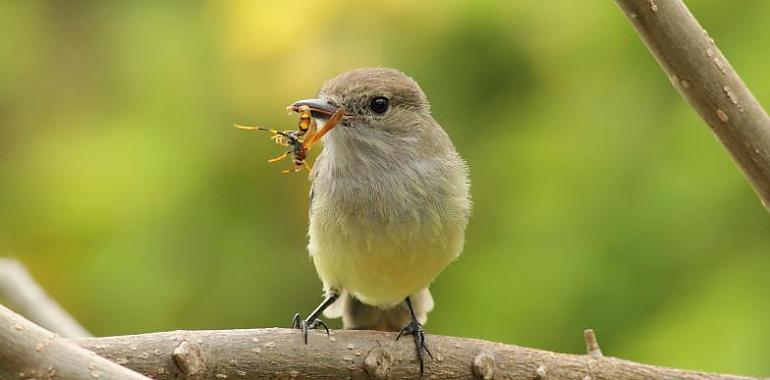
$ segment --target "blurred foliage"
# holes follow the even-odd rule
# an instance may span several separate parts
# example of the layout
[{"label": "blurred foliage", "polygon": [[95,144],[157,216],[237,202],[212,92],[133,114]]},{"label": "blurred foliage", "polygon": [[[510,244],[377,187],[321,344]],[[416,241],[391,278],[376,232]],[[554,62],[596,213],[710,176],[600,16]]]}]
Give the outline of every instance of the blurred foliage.
[{"label": "blurred foliage", "polygon": [[[676,93],[613,2],[467,1],[297,1],[162,2],[0,1],[0,254],[20,257],[51,294],[97,335],[123,334],[172,329],[286,326],[295,311],[307,312],[319,302],[320,284],[305,251],[308,180],[302,175],[284,176],[264,161],[279,151],[265,137],[232,129],[233,122],[289,128],[297,121],[283,111],[291,101],[312,96],[326,79],[352,67],[395,66],[417,78],[432,101],[435,115],[471,166],[475,207],[464,254],[432,286],[437,305],[427,328],[432,333],[475,337],[560,351],[583,352],[581,329],[594,327],[606,354],[669,366],[759,375],[770,373],[770,275],[770,218],[719,143]],[[770,1],[694,0],[687,2],[764,105],[770,105],[770,28],[766,27]]]}]

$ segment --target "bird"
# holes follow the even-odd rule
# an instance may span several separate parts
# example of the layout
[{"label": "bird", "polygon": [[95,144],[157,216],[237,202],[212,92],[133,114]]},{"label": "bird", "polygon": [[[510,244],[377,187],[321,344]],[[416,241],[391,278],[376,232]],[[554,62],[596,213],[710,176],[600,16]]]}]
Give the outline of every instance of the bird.
[{"label": "bird", "polygon": [[343,319],[343,328],[399,332],[397,339],[404,335],[413,335],[420,369],[423,375],[425,353],[432,356],[425,342],[424,323],[435,304],[428,287],[440,273],[461,254],[464,244],[465,232],[472,206],[468,165],[458,153],[448,135],[434,119],[426,96],[416,81],[397,69],[377,67],[356,69],[342,73],[325,83],[316,98],[297,101],[291,107],[307,106],[320,129],[334,115],[344,111],[344,116],[322,139],[323,150],[318,156],[309,175],[311,181],[308,236],[308,251],[323,286],[324,301],[305,318],[295,314],[292,326],[303,331],[305,343],[309,329],[327,328],[320,316]]}]

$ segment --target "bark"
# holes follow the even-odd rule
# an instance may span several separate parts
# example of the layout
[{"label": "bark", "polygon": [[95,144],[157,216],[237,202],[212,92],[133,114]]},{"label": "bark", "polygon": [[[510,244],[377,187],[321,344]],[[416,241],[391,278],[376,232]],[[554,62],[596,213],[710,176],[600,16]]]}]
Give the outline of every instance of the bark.
[{"label": "bark", "polygon": [[[297,330],[273,328],[267,329],[212,331],[179,331],[115,337],[74,339],[77,344],[136,371],[157,379],[189,378],[194,379],[251,379],[274,378],[307,379],[420,379],[414,343],[410,337],[396,341],[396,334],[372,331],[332,331],[329,337],[319,331],[312,331],[306,346]],[[656,367],[603,356],[591,331],[586,334],[586,344],[591,353],[583,355],[563,354],[474,339],[429,335],[427,340],[434,359],[426,358],[425,379],[505,379],[519,380],[548,379],[552,380],[627,379],[747,380],[752,378]]]},{"label": "bark", "polygon": [[[270,329],[203,331],[178,331],[116,337],[65,339],[36,325],[0,305],[0,379],[148,379],[225,379],[229,378],[248,379],[277,378],[308,379],[368,378],[375,379],[420,379],[414,343],[409,337],[396,341],[396,334],[373,331],[332,331],[330,336],[313,330],[306,346],[299,331],[291,329]],[[425,378],[448,379],[581,379],[629,379],[748,380],[752,378],[664,368],[604,357],[593,330],[585,330],[584,335],[587,355],[563,354],[473,339],[428,335],[428,343],[434,359],[427,359]]]},{"label": "bark", "polygon": [[5,299],[22,314],[42,327],[65,337],[87,337],[91,335],[83,327],[52,299],[44,291],[30,275],[22,264],[14,259],[0,257],[0,299]]},{"label": "bark", "polygon": [[27,320],[10,310],[0,305],[0,380],[19,379],[94,379],[107,380],[111,379],[148,380],[148,378],[82,348],[70,341],[40,327]]},{"label": "bark", "polygon": [[681,0],[615,0],[676,88],[707,124],[730,153],[758,195],[764,206],[770,210],[770,117],[758,102],[705,30],[701,26]]}]

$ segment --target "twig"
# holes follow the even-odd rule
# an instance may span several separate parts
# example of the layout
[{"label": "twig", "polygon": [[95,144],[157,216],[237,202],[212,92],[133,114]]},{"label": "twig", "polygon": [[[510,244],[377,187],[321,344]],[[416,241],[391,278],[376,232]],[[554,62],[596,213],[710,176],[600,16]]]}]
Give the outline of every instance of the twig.
[{"label": "twig", "polygon": [[593,329],[585,329],[584,332],[584,337],[587,353],[591,356],[595,358],[600,358],[604,356],[599,346],[595,333]]},{"label": "twig", "polygon": [[770,209],[770,117],[754,97],[711,38],[690,12],[681,0],[615,0],[677,89],[710,127],[730,153],[753,187],[765,207]]},{"label": "twig", "polygon": [[64,337],[87,337],[92,335],[84,328],[60,306],[48,296],[30,275],[22,264],[14,259],[0,257],[0,298],[4,298],[26,317],[43,327]]},{"label": "twig", "polygon": [[92,379],[107,380],[111,379],[148,380],[148,378],[112,362],[74,344],[70,341],[40,327],[1,305],[0,306],[0,379]]},{"label": "twig", "polygon": [[[309,344],[305,345],[299,332],[294,329],[267,329],[211,331],[178,331],[118,337],[74,339],[77,344],[113,361],[156,378],[181,378],[185,376],[198,378],[231,379],[287,378],[296,379],[339,379],[343,378],[364,379],[420,379],[413,342],[409,339],[395,340],[395,334],[372,331],[332,331],[330,338],[320,332],[311,332]],[[640,364],[614,358],[583,355],[562,354],[480,340],[431,335],[427,339],[435,360],[427,359],[425,379],[493,379],[531,380],[536,378],[554,380],[581,379],[625,379],[748,380],[752,378],[679,370]]]}]

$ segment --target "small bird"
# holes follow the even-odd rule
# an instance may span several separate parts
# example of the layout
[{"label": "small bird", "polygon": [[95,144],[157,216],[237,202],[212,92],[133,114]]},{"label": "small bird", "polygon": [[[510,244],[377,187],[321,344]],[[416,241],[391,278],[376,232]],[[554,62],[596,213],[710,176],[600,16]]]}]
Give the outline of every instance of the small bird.
[{"label": "small bird", "polygon": [[294,102],[293,107],[308,106],[319,128],[343,107],[345,113],[340,122],[322,138],[324,150],[319,155],[310,174],[309,239],[308,250],[323,285],[325,296],[321,304],[305,319],[296,314],[292,326],[302,330],[306,344],[308,329],[327,327],[319,317],[322,312],[329,318],[342,317],[344,328],[396,331],[414,336],[421,373],[424,373],[424,352],[432,356],[426,345],[423,326],[434,305],[428,286],[462,251],[471,205],[467,165],[457,152],[447,134],[432,117],[426,96],[414,80],[398,70],[386,68],[364,68],[343,73],[325,83],[317,98]]}]

